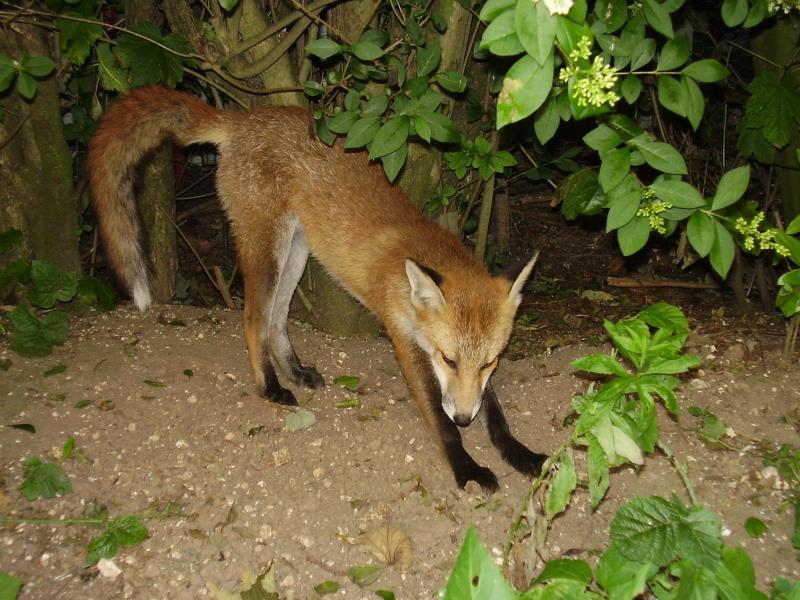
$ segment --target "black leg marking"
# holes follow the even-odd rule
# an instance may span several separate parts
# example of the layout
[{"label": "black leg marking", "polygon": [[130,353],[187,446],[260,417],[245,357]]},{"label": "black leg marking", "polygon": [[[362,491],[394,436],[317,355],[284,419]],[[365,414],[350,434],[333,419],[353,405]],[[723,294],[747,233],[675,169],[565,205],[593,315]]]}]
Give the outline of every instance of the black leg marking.
[{"label": "black leg marking", "polygon": [[516,470],[530,477],[535,477],[540,474],[542,465],[548,457],[545,455],[532,452],[512,435],[497,398],[490,383],[487,383],[483,396],[483,403],[485,407],[490,438],[493,444],[500,452],[503,459]]},{"label": "black leg marking", "polygon": [[281,386],[279,382],[273,366],[267,359],[264,366],[265,386],[263,395],[269,400],[278,404],[290,406],[298,406],[298,403],[293,393],[289,390]]},{"label": "black leg marking", "polygon": [[290,376],[294,384],[304,386],[311,389],[318,389],[324,387],[325,383],[323,378],[314,366],[305,366],[301,364],[296,354],[292,351],[289,361],[289,366],[291,370]]}]

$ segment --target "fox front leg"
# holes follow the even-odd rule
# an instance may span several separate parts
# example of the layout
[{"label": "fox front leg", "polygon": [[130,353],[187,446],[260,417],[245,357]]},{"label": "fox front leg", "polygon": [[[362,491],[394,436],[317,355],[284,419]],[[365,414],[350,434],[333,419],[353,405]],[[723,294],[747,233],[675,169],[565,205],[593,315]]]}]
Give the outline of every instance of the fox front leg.
[{"label": "fox front leg", "polygon": [[539,476],[543,464],[548,457],[546,455],[533,452],[515,438],[511,432],[490,381],[488,382],[483,393],[483,402],[486,412],[487,426],[492,443],[500,452],[503,459],[516,470],[531,478]]}]

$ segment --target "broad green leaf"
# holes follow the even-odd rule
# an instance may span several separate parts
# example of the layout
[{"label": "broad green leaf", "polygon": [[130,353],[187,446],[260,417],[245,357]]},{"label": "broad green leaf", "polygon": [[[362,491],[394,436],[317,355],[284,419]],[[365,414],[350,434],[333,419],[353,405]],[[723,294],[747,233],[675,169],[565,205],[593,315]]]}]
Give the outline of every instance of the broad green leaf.
[{"label": "broad green leaf", "polygon": [[747,190],[750,178],[750,169],[749,165],[744,165],[726,172],[721,178],[717,187],[716,193],[712,201],[711,210],[717,211],[733,204],[740,200]]},{"label": "broad green leaf", "polygon": [[634,104],[639,97],[642,89],[642,84],[640,78],[633,74],[628,74],[623,79],[620,88],[621,94],[628,104]]},{"label": "broad green leaf", "polygon": [[595,510],[604,497],[609,487],[609,466],[608,459],[605,452],[596,437],[591,434],[586,434],[588,442],[587,459],[587,471],[591,505],[593,510]]},{"label": "broad green leaf", "polygon": [[606,219],[606,232],[608,233],[626,225],[636,216],[641,204],[641,189],[637,187],[630,188],[624,184],[619,184],[621,185],[614,189],[608,194],[608,200],[609,208]]},{"label": "broad green leaf", "polygon": [[49,312],[40,320],[23,305],[18,305],[9,313],[9,317],[14,327],[12,334],[11,346],[13,350],[24,356],[32,357],[50,355],[53,345],[63,345],[68,329],[68,321],[64,312],[56,311]]},{"label": "broad green leaf", "polygon": [[628,4],[627,0],[598,0],[594,6],[594,11],[597,18],[604,22],[608,32],[612,33],[624,25],[628,17]]},{"label": "broad green leaf", "polygon": [[537,112],[534,118],[534,130],[540,143],[544,145],[552,138],[557,130],[560,123],[560,117],[558,111],[556,99],[552,95]]},{"label": "broad green leaf", "polygon": [[697,81],[704,83],[713,83],[721,80],[729,75],[730,71],[715,59],[703,59],[690,64],[683,69],[681,73]]},{"label": "broad green leaf", "polygon": [[303,90],[306,95],[310,97],[319,97],[324,93],[325,89],[323,85],[318,82],[311,80],[307,80],[302,83]]},{"label": "broad green leaf", "polygon": [[721,9],[721,14],[723,21],[727,27],[732,28],[742,24],[747,16],[749,7],[747,0],[724,0]]},{"label": "broad green leaf", "polygon": [[104,310],[110,310],[114,307],[115,301],[113,291],[93,276],[84,276],[78,280],[76,295],[82,305],[89,306],[98,306]]},{"label": "broad green leaf", "polygon": [[460,134],[457,128],[451,119],[439,112],[427,111],[419,114],[427,122],[431,129],[431,136],[434,140],[445,143],[450,143],[457,142],[460,138]]},{"label": "broad green leaf", "polygon": [[652,563],[630,560],[622,555],[613,544],[603,553],[597,564],[596,577],[598,583],[608,594],[609,600],[632,600],[644,593],[647,581],[658,571],[658,567]]},{"label": "broad green leaf", "polygon": [[547,562],[541,572],[532,583],[536,584],[555,579],[562,579],[578,581],[586,585],[590,584],[593,578],[592,569],[586,561],[577,559],[565,558],[558,558]]},{"label": "broad green leaf", "polygon": [[659,178],[654,181],[649,187],[659,199],[669,203],[674,207],[683,208],[697,208],[706,206],[706,202],[694,186],[684,181]]},{"label": "broad green leaf", "polygon": [[654,57],[657,45],[654,39],[650,38],[643,38],[637,45],[631,54],[631,70],[634,71],[649,64]]},{"label": "broad green leaf", "polygon": [[612,149],[616,147],[622,142],[622,138],[611,127],[601,124],[585,135],[583,138],[584,143],[591,148],[599,152]]},{"label": "broad green leaf", "polygon": [[644,457],[641,449],[634,439],[619,427],[612,425],[611,430],[613,441],[615,454],[624,458],[634,464],[640,465],[644,463]]},{"label": "broad green leaf", "polygon": [[755,538],[760,538],[768,529],[767,525],[761,520],[755,517],[749,517],[745,522],[744,526],[747,533],[750,537]]},{"label": "broad green leaf", "polygon": [[750,4],[750,8],[746,19],[742,25],[746,28],[751,28],[760,24],[769,14],[767,0],[753,0]]},{"label": "broad green leaf", "polygon": [[632,561],[646,561],[662,566],[672,561],[678,550],[678,528],[682,520],[681,512],[670,502],[657,496],[635,497],[618,509],[611,523],[611,533],[612,543],[622,556]]},{"label": "broad green leaf", "polygon": [[434,43],[429,46],[417,48],[416,62],[417,72],[417,76],[425,76],[435,71],[441,60],[441,49],[440,45]]},{"label": "broad green leaf", "polygon": [[355,121],[350,127],[344,144],[345,148],[350,149],[360,148],[372,142],[381,126],[381,117],[376,115],[365,116]]},{"label": "broad green leaf", "polygon": [[328,38],[321,38],[308,43],[305,48],[306,53],[320,58],[324,60],[341,53],[345,47]]},{"label": "broad green leaf", "polygon": [[689,329],[688,320],[683,312],[678,308],[666,302],[659,302],[649,306],[638,313],[637,317],[652,327],[671,330],[677,333],[688,333]]},{"label": "broad green leaf", "polygon": [[[80,66],[85,62],[96,42],[103,37],[104,32],[102,27],[95,23],[88,23],[62,18],[57,18],[54,23],[59,33],[59,46],[69,60],[73,63]],[[67,11],[63,16],[85,18],[85,16],[73,11]]]},{"label": "broad green leaf", "polygon": [[652,28],[668,38],[673,38],[674,34],[670,15],[657,0],[643,0],[642,4],[644,16],[647,22]]},{"label": "broad green leaf", "polygon": [[699,366],[700,362],[696,356],[692,355],[684,355],[679,357],[670,359],[654,359],[648,368],[643,371],[643,374],[664,374],[668,375],[686,372],[691,369]]},{"label": "broad green leaf", "polygon": [[142,23],[129,26],[130,30],[139,34],[146,39],[125,32],[118,38],[115,52],[129,69],[129,82],[132,88],[154,83],[161,83],[173,87],[183,80],[184,65],[192,65],[194,61],[178,56],[147,40],[151,40],[181,53],[187,53],[191,50],[186,40],[174,33],[162,37],[158,27],[151,23]]},{"label": "broad green leaf", "polygon": [[689,219],[687,223],[687,233],[689,242],[697,253],[701,258],[707,256],[711,250],[715,239],[715,227],[713,218],[704,212],[697,210]]},{"label": "broad green leaf", "polygon": [[106,531],[105,533],[91,539],[87,547],[87,556],[86,561],[90,564],[96,564],[100,559],[107,558],[112,558],[116,555],[118,548],[118,543],[116,537],[110,532]]},{"label": "broad green leaf", "polygon": [[39,260],[33,260],[31,267],[31,278],[34,286],[28,294],[28,300],[37,307],[47,309],[52,307],[57,301],[64,302],[70,301],[77,294],[77,278],[74,274],[62,272],[58,266],[47,261]]},{"label": "broad green leaf", "polygon": [[28,461],[25,471],[24,479],[19,488],[22,495],[29,501],[33,501],[41,497],[46,498],[53,498],[59,495],[64,495],[72,492],[73,490],[69,477],[60,465],[50,462],[42,462],[37,459]]},{"label": "broad green leaf", "polygon": [[580,40],[585,37],[592,39],[594,37],[591,30],[587,24],[583,22],[578,23],[570,18],[558,15],[556,18],[556,38],[563,52],[568,54],[574,51],[577,47]]},{"label": "broad green leaf", "polygon": [[488,0],[482,6],[479,17],[483,21],[488,23],[492,21],[502,13],[511,9],[516,5],[516,0]]},{"label": "broad green leaf", "polygon": [[682,519],[677,529],[677,544],[680,555],[694,564],[713,569],[721,560],[721,550],[722,546],[720,518],[716,513],[701,507],[695,507],[686,517]]},{"label": "broad green leaf", "polygon": [[35,96],[37,92],[37,84],[34,78],[26,72],[18,72],[16,80],[16,85],[18,93],[24,98],[31,101]]},{"label": "broad green leaf", "polygon": [[654,141],[646,134],[642,134],[629,140],[628,143],[638,149],[641,153],[645,161],[652,167],[665,173],[681,175],[687,174],[687,170],[685,162],[683,158],[677,150],[670,144]]},{"label": "broad green leaf", "polygon": [[359,59],[363,61],[371,61],[377,59],[384,55],[384,50],[376,44],[370,41],[361,40],[352,46],[352,53]]},{"label": "broad green leaf", "polygon": [[697,130],[703,116],[705,108],[705,99],[699,87],[694,80],[686,76],[681,76],[681,84],[684,89],[684,100],[686,113],[686,117],[689,121],[693,129]]},{"label": "broad green leaf", "polygon": [[746,89],[751,94],[746,103],[742,125],[747,128],[760,129],[764,137],[771,144],[777,148],[781,148],[788,143],[800,120],[800,95],[788,79],[780,79],[777,74],[772,71],[762,71],[748,85]]},{"label": "broad green leaf", "polygon": [[544,2],[519,1],[516,6],[515,23],[517,34],[522,45],[529,55],[540,65],[544,65],[552,51],[558,22],[556,17],[551,15]]},{"label": "broad green leaf", "polygon": [[597,180],[597,174],[593,169],[584,168],[570,175],[559,186],[558,193],[563,199],[562,212],[567,220],[574,220],[581,215],[593,215],[602,212],[605,198]]},{"label": "broad green leaf", "polygon": [[23,582],[18,578],[4,571],[0,571],[0,598],[3,600],[15,600],[22,586]]},{"label": "broad green leaf", "polygon": [[394,151],[382,156],[381,159],[387,179],[391,182],[395,180],[405,162],[407,157],[408,145],[403,143],[398,149]]},{"label": "broad green leaf", "polygon": [[3,92],[11,86],[16,77],[17,73],[16,69],[14,68],[13,64],[0,64],[0,92]]},{"label": "broad green leaf", "polygon": [[571,451],[572,450],[568,449],[563,451],[560,457],[558,470],[553,480],[547,495],[544,508],[546,517],[551,519],[565,509],[577,484],[577,477]]},{"label": "broad green leaf", "polygon": [[800,215],[797,215],[788,225],[785,230],[786,234],[790,235],[794,235],[800,232]]},{"label": "broad green leaf", "polygon": [[430,142],[432,133],[431,127],[428,123],[423,117],[419,115],[415,115],[413,118],[413,126],[415,131],[418,136],[427,142]]},{"label": "broad green leaf", "polygon": [[678,79],[671,76],[662,75],[657,78],[657,85],[658,99],[660,104],[672,112],[684,117],[687,115],[688,101],[687,92]]},{"label": "broad green leaf", "polygon": [[139,544],[148,538],[149,534],[146,528],[136,516],[115,517],[108,525],[108,532],[114,536],[119,545],[124,546],[129,546]]},{"label": "broad green leaf", "polygon": [[630,150],[626,148],[617,148],[601,153],[601,165],[599,171],[598,180],[603,190],[607,193],[622,181],[628,174],[630,170]]},{"label": "broad green leaf", "polygon": [[678,36],[666,42],[662,48],[659,57],[657,65],[657,70],[662,71],[672,71],[683,65],[689,58],[691,50],[690,39],[686,36]]},{"label": "broad green leaf", "polygon": [[55,64],[52,59],[46,56],[30,56],[28,59],[23,61],[22,65],[26,72],[35,77],[44,77],[53,72],[55,68]]},{"label": "broad green leaf", "polygon": [[305,409],[298,409],[298,410],[287,415],[285,421],[284,429],[289,432],[303,431],[311,427],[317,421],[314,413]]},{"label": "broad green leaf", "polygon": [[735,253],[735,243],[730,233],[719,220],[714,219],[715,231],[715,238],[709,256],[711,264],[716,273],[722,278],[726,278],[733,261]]},{"label": "broad green leaf", "polygon": [[126,70],[117,65],[116,59],[108,43],[96,44],[96,51],[98,62],[98,69],[101,79],[102,87],[108,91],[127,92],[129,89]]},{"label": "broad green leaf", "polygon": [[574,368],[591,373],[625,376],[629,374],[623,365],[615,358],[607,354],[591,354],[574,361],[571,364]]},{"label": "broad green leaf", "polygon": [[499,569],[479,540],[474,527],[470,527],[457,557],[446,586],[441,596],[443,600],[516,600],[518,595],[502,575]]},{"label": "broad green leaf", "polygon": [[483,33],[480,45],[480,50],[488,50],[494,54],[500,56],[514,56],[525,51],[520,41],[516,31],[515,22],[515,10],[508,10],[500,15],[487,26]]},{"label": "broad green leaf", "polygon": [[343,134],[348,133],[352,126],[359,120],[360,116],[358,113],[350,111],[340,111],[333,116],[328,122],[328,126],[331,131],[338,134]]},{"label": "broad green leaf", "polygon": [[640,250],[647,243],[650,233],[650,227],[648,218],[637,216],[625,225],[617,229],[617,241],[624,256],[629,256]]},{"label": "broad green leaf", "polygon": [[552,49],[546,60],[541,65],[532,57],[526,54],[511,66],[505,76],[497,104],[497,129],[518,121],[530,115],[544,103],[550,92],[553,80],[554,56]]},{"label": "broad green leaf", "polygon": [[455,71],[448,71],[446,72],[438,73],[434,78],[435,80],[441,87],[450,92],[457,93],[463,92],[466,88],[467,84],[467,78],[462,74]]}]

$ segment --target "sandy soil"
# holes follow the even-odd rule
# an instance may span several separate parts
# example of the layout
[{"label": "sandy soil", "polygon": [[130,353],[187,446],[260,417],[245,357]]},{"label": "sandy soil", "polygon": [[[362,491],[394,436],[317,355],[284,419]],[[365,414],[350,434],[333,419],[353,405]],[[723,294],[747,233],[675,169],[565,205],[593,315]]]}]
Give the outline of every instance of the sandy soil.
[{"label": "sandy soil", "polygon": [[[330,385],[317,392],[298,391],[301,405],[314,413],[317,422],[305,431],[285,431],[287,413],[253,395],[238,312],[166,306],[142,315],[125,306],[112,312],[73,318],[68,342],[45,359],[24,359],[0,345],[0,357],[12,360],[0,377],[0,464],[2,480],[0,511],[18,517],[77,517],[92,501],[106,505],[112,516],[137,513],[173,501],[183,515],[146,522],[151,537],[139,546],[123,548],[113,561],[122,573],[112,578],[85,564],[85,545],[98,531],[92,528],[24,524],[0,530],[0,567],[25,581],[22,599],[213,598],[215,589],[233,592],[271,565],[284,595],[307,599],[324,579],[340,582],[339,598],[375,598],[375,589],[392,589],[399,598],[431,598],[444,584],[466,529],[473,523],[487,547],[497,556],[504,544],[512,517],[529,483],[503,463],[477,423],[465,432],[465,447],[499,475],[502,489],[488,501],[475,489],[459,490],[412,404],[387,339],[334,339],[297,324],[291,329],[299,356],[318,368]],[[777,355],[778,336],[742,328],[725,322],[725,344],[715,332],[693,333],[691,350],[705,360],[702,370],[686,381],[680,398],[683,409],[694,404],[715,412],[730,428],[730,443],[741,451],[709,449],[694,433],[695,419],[685,413],[680,422],[662,419],[664,440],[688,466],[702,501],[721,514],[729,544],[743,544],[752,555],[762,584],[779,575],[796,578],[800,573],[791,545],[792,514],[781,507],[784,484],[762,465],[760,446],[797,442],[797,419],[800,414],[800,369]],[[513,430],[536,451],[551,452],[566,438],[571,397],[584,389],[587,382],[576,375],[569,361],[596,349],[578,342],[544,353],[502,363],[493,381]],[[666,459],[654,455],[638,473],[626,468],[612,475],[609,499],[592,515],[585,488],[579,490],[573,507],[554,522],[545,555],[592,555],[607,542],[609,519],[620,502],[637,494],[686,495]],[[19,493],[26,457],[59,455],[69,435],[89,461],[72,460],[65,462],[75,493],[56,499],[28,502]],[[385,567],[375,582],[361,588],[347,579],[348,568],[377,560],[356,541],[360,535],[386,525],[404,531],[411,540],[410,564]],[[769,525],[768,533],[757,541],[746,536],[744,521],[756,515]],[[340,375],[358,376],[361,382],[357,394],[331,383]],[[359,408],[337,408],[336,404],[356,397]],[[7,426],[20,423],[34,424],[36,434]],[[44,372],[62,363],[64,372],[44,377]]]}]

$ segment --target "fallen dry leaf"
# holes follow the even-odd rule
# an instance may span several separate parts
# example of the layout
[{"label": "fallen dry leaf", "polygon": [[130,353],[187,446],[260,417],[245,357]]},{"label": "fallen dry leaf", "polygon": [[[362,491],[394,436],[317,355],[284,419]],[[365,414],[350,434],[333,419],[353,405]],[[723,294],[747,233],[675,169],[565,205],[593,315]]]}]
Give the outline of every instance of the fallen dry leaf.
[{"label": "fallen dry leaf", "polygon": [[366,550],[370,551],[380,562],[386,565],[396,565],[402,570],[406,570],[411,564],[412,547],[410,538],[401,530],[387,526],[383,526],[359,536],[356,541]]}]

